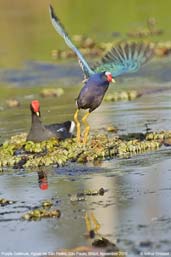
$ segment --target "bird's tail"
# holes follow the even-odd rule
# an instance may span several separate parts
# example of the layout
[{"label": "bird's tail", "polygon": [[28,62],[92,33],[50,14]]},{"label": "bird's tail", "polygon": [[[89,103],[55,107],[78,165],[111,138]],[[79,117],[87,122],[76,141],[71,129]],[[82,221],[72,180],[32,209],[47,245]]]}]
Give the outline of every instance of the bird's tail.
[{"label": "bird's tail", "polygon": [[57,16],[56,15],[52,6],[50,4],[49,8],[50,16],[52,24],[55,29],[59,35],[63,38],[65,42],[68,46],[70,48],[74,51],[81,63],[83,67],[83,70],[85,74],[89,74],[89,77],[93,72],[83,56],[74,44],[66,31],[64,27]]},{"label": "bird's tail", "polygon": [[75,129],[75,122],[73,121],[65,121],[63,124],[63,126],[66,130],[68,133],[73,134],[73,133]]}]

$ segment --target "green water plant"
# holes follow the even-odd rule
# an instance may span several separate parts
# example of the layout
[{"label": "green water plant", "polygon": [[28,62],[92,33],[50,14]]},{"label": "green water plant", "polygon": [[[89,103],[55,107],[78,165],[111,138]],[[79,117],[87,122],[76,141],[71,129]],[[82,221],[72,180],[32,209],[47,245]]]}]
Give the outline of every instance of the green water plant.
[{"label": "green water plant", "polygon": [[16,202],[17,201],[9,200],[4,198],[0,198],[0,206],[4,206],[12,204]]},{"label": "green water plant", "polygon": [[25,168],[35,168],[37,167],[54,165],[58,167],[59,166],[64,166],[68,162],[86,163],[88,162],[101,161],[118,157],[125,158],[129,157],[136,154],[140,154],[146,151],[153,151],[159,149],[162,144],[164,139],[171,138],[171,131],[152,132],[144,133],[133,133],[125,135],[119,135],[113,132],[113,133],[105,131],[105,133],[92,135],[86,146],[81,143],[77,143],[75,138],[67,139],[63,141],[60,141],[54,138],[40,143],[34,143],[30,141],[26,142],[26,134],[24,133],[14,136],[4,142],[0,147],[0,166],[2,170],[4,167]]},{"label": "green water plant", "polygon": [[34,221],[39,220],[43,218],[58,218],[62,215],[61,214],[60,210],[56,209],[52,209],[50,210],[43,208],[35,208],[37,209],[28,212],[24,214],[21,218],[28,221],[34,220],[36,220]]},{"label": "green water plant", "polygon": [[32,210],[28,212],[23,215],[22,215],[21,219],[29,221],[35,220],[34,221],[42,220],[40,219],[44,218],[59,218],[61,215],[61,211],[58,209],[56,209],[52,200],[44,200],[41,204],[41,206],[39,207],[37,207]]},{"label": "green water plant", "polygon": [[108,94],[104,97],[104,100],[108,102],[117,101],[130,101],[135,99],[141,96],[142,94],[139,92],[135,90],[127,90],[129,91],[124,91],[116,92],[116,91],[112,93]]}]

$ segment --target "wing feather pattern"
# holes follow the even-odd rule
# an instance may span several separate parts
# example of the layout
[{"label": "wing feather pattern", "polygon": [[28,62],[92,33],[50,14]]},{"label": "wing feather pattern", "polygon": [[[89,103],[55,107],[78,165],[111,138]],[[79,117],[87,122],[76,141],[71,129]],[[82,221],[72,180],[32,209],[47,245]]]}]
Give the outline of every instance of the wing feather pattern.
[{"label": "wing feather pattern", "polygon": [[117,45],[108,52],[106,54],[102,59],[93,69],[96,72],[108,71],[111,72],[113,77],[115,77],[125,73],[135,72],[145,63],[151,58],[153,54],[153,50],[151,46],[149,44],[141,43],[137,43],[133,42],[135,43],[121,43]]}]

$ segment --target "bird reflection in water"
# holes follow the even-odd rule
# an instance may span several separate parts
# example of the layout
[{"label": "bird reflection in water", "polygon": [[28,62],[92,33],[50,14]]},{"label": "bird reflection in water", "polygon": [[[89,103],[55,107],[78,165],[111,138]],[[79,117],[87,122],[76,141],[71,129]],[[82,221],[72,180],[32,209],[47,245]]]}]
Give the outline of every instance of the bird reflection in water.
[{"label": "bird reflection in water", "polygon": [[45,171],[42,170],[37,172],[38,174],[38,184],[40,189],[43,190],[47,190],[48,188],[48,184],[47,173]]},{"label": "bird reflection in water", "polygon": [[[75,248],[69,249],[64,249],[60,250],[57,252],[58,256],[70,256],[67,254],[71,254],[71,256],[76,256],[74,257],[81,256],[104,256],[106,255],[110,257],[113,256],[123,257],[125,256],[123,251],[119,251],[121,250],[116,246],[116,244],[110,241],[106,238],[101,235],[99,231],[101,227],[100,223],[97,220],[93,212],[86,212],[84,217],[85,221],[86,229],[86,237],[90,242],[90,244],[88,245],[79,246]],[[52,255],[53,257],[57,255]]]}]

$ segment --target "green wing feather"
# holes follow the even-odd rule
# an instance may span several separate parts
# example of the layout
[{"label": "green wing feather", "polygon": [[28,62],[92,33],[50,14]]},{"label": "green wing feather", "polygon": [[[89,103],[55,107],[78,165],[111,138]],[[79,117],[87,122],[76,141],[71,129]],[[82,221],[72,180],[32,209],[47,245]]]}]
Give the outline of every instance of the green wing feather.
[{"label": "green wing feather", "polygon": [[121,75],[125,73],[135,72],[145,63],[151,58],[153,54],[153,50],[151,46],[149,44],[141,43],[120,43],[110,50],[102,59],[98,64],[93,67],[94,72],[101,72],[106,71],[111,72],[113,77],[115,77]]}]

